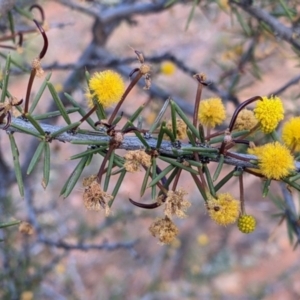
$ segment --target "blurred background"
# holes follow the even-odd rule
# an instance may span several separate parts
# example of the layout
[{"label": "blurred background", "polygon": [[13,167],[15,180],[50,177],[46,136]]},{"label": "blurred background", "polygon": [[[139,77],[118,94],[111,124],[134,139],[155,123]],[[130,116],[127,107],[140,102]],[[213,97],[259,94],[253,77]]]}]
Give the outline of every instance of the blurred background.
[{"label": "blurred background", "polygon": [[[277,214],[284,213],[284,200],[280,184],[273,181],[268,197],[262,198],[262,180],[249,175],[245,176],[245,196],[247,213],[254,215],[258,222],[256,231],[248,235],[242,234],[235,225],[224,227],[217,226],[207,215],[203,200],[189,174],[181,177],[179,184],[189,192],[188,197],[192,204],[185,219],[175,220],[180,232],[177,240],[170,245],[160,245],[147,229],[155,218],[163,215],[161,210],[144,210],[129,203],[129,197],[138,201],[141,173],[127,174],[112,208],[112,215],[107,217],[101,212],[89,212],[84,207],[82,199],[83,188],[80,180],[70,196],[65,199],[59,196],[62,186],[79,161],[69,160],[72,155],[84,151],[85,147],[55,141],[51,143],[51,174],[49,186],[45,191],[41,184],[43,170],[41,161],[33,174],[25,178],[25,198],[20,197],[15,181],[3,166],[7,165],[10,171],[13,167],[9,143],[5,132],[0,131],[1,168],[1,201],[0,205],[1,221],[22,220],[30,223],[35,231],[30,235],[23,234],[14,226],[0,230],[1,299],[107,299],[111,300],[124,299],[163,300],[176,299],[300,299],[299,249],[292,249],[297,239],[295,235],[292,243],[285,224]],[[242,7],[226,1],[150,1],[118,0],[78,1],[58,0],[36,2],[43,8],[49,28],[46,32],[49,40],[48,52],[42,62],[46,75],[52,72],[51,81],[66,104],[63,92],[67,92],[85,107],[86,82],[84,78],[85,68],[91,72],[110,68],[120,72],[128,84],[130,71],[139,65],[132,48],[141,51],[152,66],[152,86],[149,92],[136,86],[126,100],[122,109],[126,118],[141,104],[148,103],[142,114],[145,128],[149,128],[168,96],[173,97],[190,116],[198,85],[191,75],[203,71],[211,83],[203,92],[202,98],[220,96],[225,104],[229,118],[237,104],[253,96],[278,94],[284,102],[286,119],[299,114],[299,49],[287,41],[264,21],[259,21]],[[0,47],[0,65],[3,72],[6,56],[9,52],[16,63],[11,66],[9,90],[18,100],[25,97],[31,62],[38,54],[43,44],[40,33],[32,33],[25,36],[22,53]],[[257,6],[279,22],[279,26],[293,30],[295,41],[300,44],[297,28],[300,8],[296,1],[255,1]],[[28,158],[36,147],[31,137],[16,133],[15,137],[19,147],[21,163],[27,170]],[[17,30],[34,29],[34,25],[14,9],[12,13]],[[39,114],[54,109],[50,93],[46,90],[36,110]],[[101,156],[95,156],[91,165],[84,170],[83,177],[97,173],[102,160]],[[222,192],[229,192],[239,198],[238,181],[236,177],[222,188]],[[1,19],[1,36],[8,35],[7,18]],[[36,94],[44,78],[36,78],[33,86],[32,95]],[[294,205],[298,208],[299,192],[293,192]],[[21,1],[12,4],[25,10],[29,7]],[[142,198],[147,204],[152,200],[149,192]],[[74,121],[81,117],[75,112],[69,116]],[[53,120],[53,124],[64,125],[59,118]],[[232,167],[226,166],[223,171],[225,175]],[[23,65],[25,71],[20,71],[16,64]],[[112,180],[109,186],[112,190],[116,181]],[[39,19],[39,11],[33,10],[34,15]],[[211,171],[217,166],[211,163]]]}]

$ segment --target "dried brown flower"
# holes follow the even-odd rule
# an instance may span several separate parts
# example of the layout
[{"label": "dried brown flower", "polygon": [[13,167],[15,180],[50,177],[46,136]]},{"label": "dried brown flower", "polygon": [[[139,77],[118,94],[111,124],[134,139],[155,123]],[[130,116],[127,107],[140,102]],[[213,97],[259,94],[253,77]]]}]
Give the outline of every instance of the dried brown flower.
[{"label": "dried brown flower", "polygon": [[142,88],[145,90],[149,90],[151,86],[151,78],[150,73],[146,73],[148,74],[144,75],[145,81],[145,86]]},{"label": "dried brown flower", "polygon": [[160,195],[156,198],[156,200],[157,204],[162,205],[164,202],[166,198],[167,197],[163,194],[162,194]]},{"label": "dried brown flower", "polygon": [[180,218],[186,217],[185,211],[186,211],[188,207],[190,207],[191,203],[183,197],[188,194],[184,189],[180,188],[179,190],[175,191],[168,191],[166,200],[164,212],[167,217],[171,219],[173,215],[175,215]]},{"label": "dried brown flower", "polygon": [[20,232],[27,235],[32,235],[34,233],[34,229],[32,225],[30,223],[26,222],[21,222],[18,229],[19,229],[19,233]]},{"label": "dried brown flower", "polygon": [[179,233],[178,229],[174,223],[166,216],[167,217],[157,219],[149,228],[149,230],[154,237],[158,237],[159,241],[163,244],[170,244],[175,238],[178,234]]},{"label": "dried brown flower", "polygon": [[[103,191],[99,183],[95,180],[94,180],[87,186],[86,187],[84,192],[83,197],[84,204],[87,210],[97,211],[104,210],[107,217],[110,213],[110,208],[108,204],[109,201],[113,199],[113,196]],[[84,184],[88,183],[86,181]]]},{"label": "dried brown flower", "polygon": [[184,166],[189,167],[190,167],[190,163],[186,160],[185,159],[182,163]]},{"label": "dried brown flower", "polygon": [[96,180],[97,176],[98,175],[92,175],[88,177],[86,177],[84,178],[82,183],[83,187],[88,187],[92,182]]},{"label": "dried brown flower", "polygon": [[146,167],[149,167],[151,164],[151,156],[144,152],[146,151],[143,150],[132,150],[134,151],[129,151],[125,154],[124,158],[125,158],[124,168],[129,172],[136,172],[140,170],[140,166],[142,165]]},{"label": "dried brown flower", "polygon": [[[141,74],[142,74],[145,80],[145,86],[142,88],[146,90],[150,89],[151,85],[151,76],[150,72],[151,70],[151,66],[147,64],[142,63],[139,69]],[[142,62],[141,59],[140,62]]]},{"label": "dried brown flower", "polygon": [[114,140],[117,144],[121,144],[123,142],[124,138],[124,137],[123,133],[119,132],[117,132],[116,134],[115,132]]},{"label": "dried brown flower", "polygon": [[0,103],[0,116],[7,115],[8,112],[11,112],[12,115],[16,117],[20,115],[20,112],[17,110],[12,109],[22,103],[22,100],[19,100],[15,97],[9,97],[9,99],[4,101],[5,102]]},{"label": "dried brown flower", "polygon": [[205,73],[198,73],[194,75],[193,74],[193,78],[199,78],[202,82],[203,80],[203,82],[207,80],[207,77]]},{"label": "dried brown flower", "polygon": [[230,131],[228,130],[230,129],[226,129],[225,132],[224,137],[224,141],[225,143],[229,143],[232,142],[232,136]]},{"label": "dried brown flower", "polygon": [[[176,127],[177,139],[181,140],[186,138],[187,136],[187,132],[186,134],[187,128],[187,126],[182,119],[176,119]],[[173,121],[169,120],[166,125],[167,129],[169,129],[172,133],[173,131],[172,122]],[[170,138],[166,135],[165,134],[164,138],[168,139]]]},{"label": "dried brown flower", "polygon": [[24,50],[25,49],[21,46],[17,46],[17,49],[16,50],[18,54],[22,54]]},{"label": "dried brown flower", "polygon": [[50,29],[50,24],[46,21],[44,21],[42,25],[42,26],[44,30],[45,31],[49,31]]},{"label": "dried brown flower", "polygon": [[151,66],[147,64],[141,64],[140,68],[140,72],[144,75],[148,74],[151,70]]},{"label": "dried brown flower", "polygon": [[41,60],[39,58],[35,58],[32,62],[32,69],[35,69],[36,71],[36,76],[38,77],[42,77],[44,75],[44,71],[41,66]]}]

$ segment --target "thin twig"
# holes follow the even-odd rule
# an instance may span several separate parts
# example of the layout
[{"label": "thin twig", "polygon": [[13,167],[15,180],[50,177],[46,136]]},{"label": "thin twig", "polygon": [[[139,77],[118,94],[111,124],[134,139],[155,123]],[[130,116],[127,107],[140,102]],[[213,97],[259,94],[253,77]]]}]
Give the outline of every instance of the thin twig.
[{"label": "thin twig", "polygon": [[269,13],[261,7],[260,7],[256,5],[247,5],[248,1],[240,1],[230,0],[229,3],[235,5],[239,7],[256,19],[265,23],[270,27],[275,37],[279,37],[281,38],[290,44],[298,50],[300,50],[300,42],[294,38],[295,36],[293,30],[289,28],[279,21]]},{"label": "thin twig", "polygon": [[105,242],[98,244],[86,244],[84,243],[72,244],[62,241],[57,241],[45,238],[43,239],[39,239],[38,241],[46,245],[64,249],[67,250],[80,250],[84,251],[93,250],[101,250],[112,251],[122,249],[126,249],[131,250],[137,242],[137,240],[134,241],[124,242],[111,243]]}]

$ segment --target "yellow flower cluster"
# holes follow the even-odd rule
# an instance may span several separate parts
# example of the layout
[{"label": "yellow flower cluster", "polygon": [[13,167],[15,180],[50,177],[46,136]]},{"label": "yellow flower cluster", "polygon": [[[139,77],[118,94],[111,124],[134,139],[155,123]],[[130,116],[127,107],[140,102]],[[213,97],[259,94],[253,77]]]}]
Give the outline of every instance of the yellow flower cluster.
[{"label": "yellow flower cluster", "polygon": [[207,205],[208,213],[212,220],[214,220],[217,224],[225,226],[234,223],[237,219],[239,215],[240,211],[240,202],[232,197],[229,193],[224,193],[219,195],[218,195],[217,199],[216,199],[211,196],[208,198]]},{"label": "yellow flower cluster", "polygon": [[176,68],[175,64],[169,61],[165,61],[167,62],[163,62],[160,67],[160,72],[165,75],[171,75],[175,73],[176,69]]},{"label": "yellow flower cluster", "polygon": [[278,180],[285,177],[291,173],[295,168],[294,159],[287,147],[283,145],[278,142],[272,142],[274,143],[269,143],[262,146],[247,149],[249,153],[257,156],[259,168],[261,172],[266,178]]},{"label": "yellow flower cluster", "polygon": [[88,101],[88,106],[94,108],[93,97],[96,97],[97,101],[104,107],[102,108],[107,108],[120,101],[121,98],[125,90],[125,86],[124,82],[122,78],[119,74],[115,72],[110,70],[106,70],[106,71],[94,73],[89,82],[89,88],[92,92],[86,94]]},{"label": "yellow flower cluster", "polygon": [[206,100],[202,100],[200,103],[198,117],[199,121],[205,126],[212,128],[213,128],[218,125],[219,125],[224,121],[226,117],[226,113],[225,108],[220,98],[211,98]]},{"label": "yellow flower cluster", "polygon": [[27,235],[32,235],[34,233],[34,229],[32,225],[29,223],[24,221],[20,223],[19,228],[19,232],[20,232]]},{"label": "yellow flower cluster", "polygon": [[284,124],[282,131],[282,139],[286,146],[293,151],[300,151],[300,117],[294,117]]},{"label": "yellow flower cluster", "polygon": [[250,233],[254,231],[256,227],[256,222],[255,218],[251,215],[242,215],[238,220],[238,227],[241,232],[246,234]]},{"label": "yellow flower cluster", "polygon": [[[239,44],[229,48],[227,46],[226,49],[229,49],[224,52],[222,54],[220,58],[222,59],[220,60],[225,62],[230,61],[236,61],[243,53],[243,45],[241,44]],[[224,8],[221,6],[222,9],[226,9]]]},{"label": "yellow flower cluster", "polygon": [[34,298],[34,293],[32,291],[28,290],[24,291],[23,291],[20,296],[20,300],[33,300]]},{"label": "yellow flower cluster", "polygon": [[229,10],[230,8],[230,4],[229,6],[228,0],[219,0],[218,3],[218,5],[222,8],[220,9]]},{"label": "yellow flower cluster", "polygon": [[245,109],[244,109],[239,113],[234,125],[234,130],[242,131],[243,130],[249,130],[253,128],[257,125],[258,122],[254,115],[253,111]]},{"label": "yellow flower cluster", "polygon": [[278,125],[278,124],[284,117],[284,110],[281,99],[277,96],[273,96],[269,98],[267,97],[262,97],[263,100],[259,101],[258,100],[255,109],[254,107],[254,112],[255,116],[260,123],[261,129],[265,134],[270,133],[275,130]]}]

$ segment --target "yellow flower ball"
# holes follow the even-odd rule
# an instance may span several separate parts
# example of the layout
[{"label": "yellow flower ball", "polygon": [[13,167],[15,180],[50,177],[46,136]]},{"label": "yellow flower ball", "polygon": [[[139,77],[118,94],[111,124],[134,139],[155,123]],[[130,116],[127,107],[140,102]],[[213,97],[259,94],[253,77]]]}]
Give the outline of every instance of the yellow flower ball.
[{"label": "yellow flower ball", "polygon": [[225,10],[229,10],[230,8],[230,4],[229,6],[228,0],[219,0],[218,3],[221,8],[221,9]]},{"label": "yellow flower ball", "polygon": [[33,292],[28,290],[29,291],[23,291],[20,296],[20,300],[32,300],[34,296]]},{"label": "yellow flower ball", "polygon": [[207,234],[200,234],[199,236],[198,234],[197,241],[200,246],[205,246],[209,243],[209,239]]},{"label": "yellow flower ball", "polygon": [[89,82],[89,87],[91,91],[91,95],[87,97],[89,106],[91,105],[89,97],[96,97],[97,101],[104,107],[102,108],[107,108],[120,101],[121,98],[125,90],[125,86],[124,82],[122,78],[119,74],[115,72],[110,70],[106,70],[106,71],[94,73]]},{"label": "yellow flower ball", "polygon": [[176,65],[173,63],[169,61],[165,61],[167,62],[163,62],[160,67],[160,72],[165,75],[171,75],[175,73],[176,69]]},{"label": "yellow flower ball", "polygon": [[281,99],[277,96],[273,96],[269,98],[267,97],[262,97],[263,100],[259,101],[258,100],[255,109],[254,107],[254,112],[255,116],[260,123],[261,128],[262,132],[266,133],[270,133],[275,130],[278,125],[278,124],[284,117],[284,110]]},{"label": "yellow flower ball", "polygon": [[205,100],[201,100],[199,108],[198,118],[203,125],[206,126],[213,128],[218,125],[219,125],[224,121],[226,117],[226,113],[225,108],[220,98],[212,98]]},{"label": "yellow flower ball", "polygon": [[258,160],[258,165],[261,172],[266,178],[278,180],[285,177],[290,174],[294,169],[295,171],[294,159],[287,147],[283,145],[278,142],[272,142],[274,143],[269,143],[259,147],[248,149],[248,153],[252,154],[257,156]]},{"label": "yellow flower ball", "polygon": [[256,126],[258,122],[254,115],[253,111],[245,109],[244,109],[239,113],[234,125],[234,130],[242,131],[243,130],[250,130]]},{"label": "yellow flower ball", "polygon": [[286,146],[291,149],[295,151],[300,151],[300,117],[296,117],[292,118],[284,124],[282,131],[282,139]]},{"label": "yellow flower ball", "polygon": [[63,85],[60,83],[58,83],[54,85],[55,90],[58,94],[59,93],[63,91]]},{"label": "yellow flower ball", "polygon": [[208,213],[212,220],[214,220],[217,224],[225,226],[234,223],[237,219],[239,215],[240,211],[240,201],[239,201],[235,199],[228,193],[225,193],[218,195],[217,199],[210,197],[209,198],[207,202],[207,205]]},{"label": "yellow flower ball", "polygon": [[239,217],[237,227],[238,225],[239,230],[243,233],[248,234],[254,231],[256,227],[256,222],[255,218],[251,215],[241,215],[243,216]]}]

